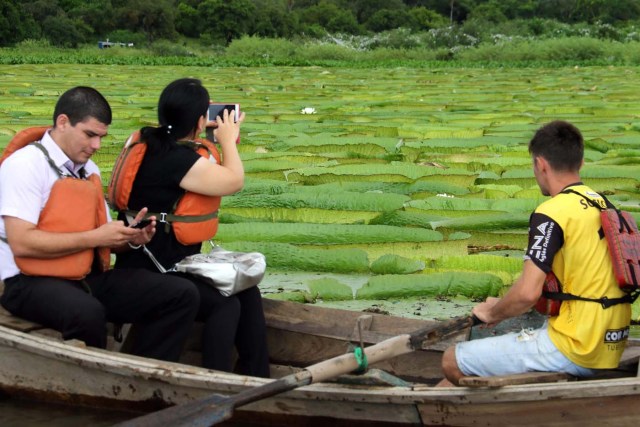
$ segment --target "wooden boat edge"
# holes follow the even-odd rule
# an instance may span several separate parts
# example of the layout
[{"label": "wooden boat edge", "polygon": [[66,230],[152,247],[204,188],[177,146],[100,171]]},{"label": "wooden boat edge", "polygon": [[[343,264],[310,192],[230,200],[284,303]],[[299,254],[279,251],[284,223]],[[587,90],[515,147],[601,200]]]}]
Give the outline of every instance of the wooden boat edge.
[{"label": "wooden boat edge", "polygon": [[[180,363],[162,361],[88,347],[79,347],[75,345],[17,331],[0,325],[0,344],[23,351],[27,351],[45,357],[55,354],[68,361],[79,360],[83,368],[93,368],[116,374],[129,373],[160,379],[167,383],[174,381],[179,385],[200,384],[200,377],[204,377],[208,380],[215,379],[217,384],[221,383],[229,386],[231,392],[265,384],[274,380],[216,371]],[[562,396],[569,397],[598,391],[598,395],[609,396],[640,393],[640,377],[626,377],[625,378],[586,380],[575,382],[566,382],[514,385],[509,385],[498,388],[438,387],[414,384],[410,386],[382,387],[375,387],[364,392],[361,388],[333,383],[323,383],[306,386],[292,392],[341,393],[345,396],[367,394],[373,397],[388,396],[391,389],[391,399],[420,398],[461,401],[465,400],[469,403],[483,403],[501,401],[507,396],[515,396],[519,399],[540,400]]]}]

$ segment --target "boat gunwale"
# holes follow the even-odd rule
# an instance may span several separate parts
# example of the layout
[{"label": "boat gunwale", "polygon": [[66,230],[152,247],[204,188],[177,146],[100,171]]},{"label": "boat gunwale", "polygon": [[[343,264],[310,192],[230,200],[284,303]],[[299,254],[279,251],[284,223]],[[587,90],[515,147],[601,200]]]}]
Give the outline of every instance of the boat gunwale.
[{"label": "boat gunwale", "polygon": [[[358,386],[335,383],[320,383],[298,388],[282,395],[294,399],[334,400],[371,403],[416,404],[435,402],[459,405],[463,403],[483,404],[514,403],[531,402],[558,399],[600,398],[640,394],[640,376],[611,379],[600,379],[565,382],[510,385],[497,388],[431,387],[417,383],[407,386]],[[125,377],[130,373],[142,379],[154,379],[171,385],[186,386],[201,390],[203,394],[220,392],[207,390],[206,385],[214,384],[218,387],[228,387],[229,392],[237,392],[249,387],[260,386],[273,380],[215,371],[185,364],[152,360],[136,356],[88,347],[84,348],[42,336],[24,333],[0,325],[0,344],[21,350],[28,351],[44,357],[51,357],[55,354],[85,368],[90,367]]]}]

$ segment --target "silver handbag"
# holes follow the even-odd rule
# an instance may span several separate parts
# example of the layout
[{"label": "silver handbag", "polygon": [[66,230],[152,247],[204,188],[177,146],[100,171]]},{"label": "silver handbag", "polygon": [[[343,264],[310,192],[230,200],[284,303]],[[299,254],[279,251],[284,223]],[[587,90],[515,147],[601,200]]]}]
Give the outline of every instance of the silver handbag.
[{"label": "silver handbag", "polygon": [[155,259],[148,249],[144,247],[145,251],[162,272],[180,272],[195,276],[218,289],[223,296],[230,296],[259,284],[264,276],[266,268],[266,258],[262,253],[254,252],[249,253],[228,251],[218,246],[213,246],[210,252],[205,254],[196,254],[186,257],[168,270],[163,269]]},{"label": "silver handbag", "polygon": [[223,296],[230,296],[254,286],[258,285],[264,276],[266,268],[266,258],[262,253],[254,252],[249,253],[228,251],[218,246],[214,246],[208,254],[197,254],[186,257],[173,267],[174,271],[190,274],[198,277],[218,289]]}]

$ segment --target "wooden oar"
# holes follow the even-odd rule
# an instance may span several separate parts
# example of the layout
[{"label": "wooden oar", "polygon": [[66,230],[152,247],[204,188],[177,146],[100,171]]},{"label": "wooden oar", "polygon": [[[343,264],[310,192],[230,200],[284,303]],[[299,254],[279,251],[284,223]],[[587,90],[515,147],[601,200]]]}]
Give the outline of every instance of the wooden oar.
[{"label": "wooden oar", "polygon": [[[113,427],[150,427],[154,426],[191,427],[207,427],[224,421],[232,417],[234,408],[303,386],[328,380],[354,371],[360,367],[353,353],[347,353],[310,366],[299,372],[295,373],[261,386],[249,389],[228,397],[213,395],[184,404],[171,407],[118,424]],[[420,349],[432,344],[465,327],[472,326],[475,321],[470,317],[466,316],[452,319],[435,326],[426,327],[409,334],[396,336],[364,349],[368,363],[372,364]]]}]

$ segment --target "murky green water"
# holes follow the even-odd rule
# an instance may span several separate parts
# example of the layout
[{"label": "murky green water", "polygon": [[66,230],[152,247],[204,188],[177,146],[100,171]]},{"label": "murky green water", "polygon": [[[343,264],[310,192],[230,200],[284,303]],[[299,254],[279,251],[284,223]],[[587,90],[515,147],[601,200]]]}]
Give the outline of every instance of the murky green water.
[{"label": "murky green water", "polygon": [[[378,300],[359,300],[329,301],[315,300],[315,305],[357,311],[370,311],[405,317],[418,318],[428,320],[440,320],[467,314],[477,302],[463,297],[440,298],[436,299],[417,296],[415,298]],[[352,287],[354,296],[357,289],[364,285],[370,276],[366,275],[296,272],[269,272],[260,284],[260,288],[264,295],[293,291],[308,292],[307,283],[312,280],[322,278],[332,278]]]},{"label": "murky green water", "polygon": [[130,419],[134,416],[130,413],[102,410],[97,410],[89,408],[64,406],[8,398],[0,399],[0,426],[5,427],[90,427],[110,426],[116,423]]}]

